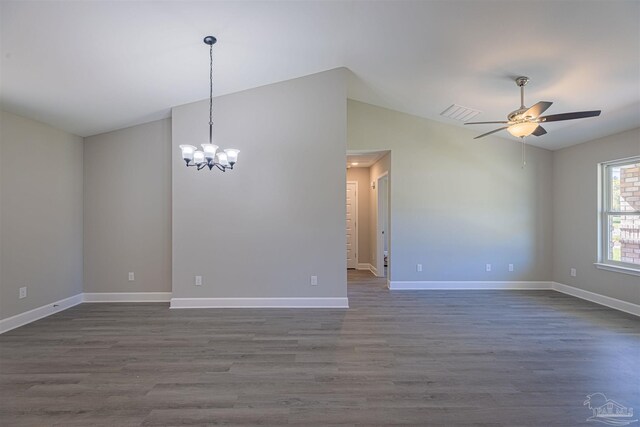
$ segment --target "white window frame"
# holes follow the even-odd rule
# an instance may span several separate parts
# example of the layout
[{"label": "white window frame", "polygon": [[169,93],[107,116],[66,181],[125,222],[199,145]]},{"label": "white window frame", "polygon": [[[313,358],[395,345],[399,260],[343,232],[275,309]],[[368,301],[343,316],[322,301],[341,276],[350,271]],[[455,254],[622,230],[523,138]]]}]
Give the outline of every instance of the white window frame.
[{"label": "white window frame", "polygon": [[598,172],[598,253],[596,267],[605,270],[615,271],[628,274],[640,276],[640,266],[632,263],[617,261],[609,259],[609,217],[616,215],[636,215],[640,216],[640,212],[634,212],[612,211],[610,204],[611,203],[610,192],[612,187],[611,182],[611,168],[640,162],[640,156],[636,156],[617,160],[600,163]]}]

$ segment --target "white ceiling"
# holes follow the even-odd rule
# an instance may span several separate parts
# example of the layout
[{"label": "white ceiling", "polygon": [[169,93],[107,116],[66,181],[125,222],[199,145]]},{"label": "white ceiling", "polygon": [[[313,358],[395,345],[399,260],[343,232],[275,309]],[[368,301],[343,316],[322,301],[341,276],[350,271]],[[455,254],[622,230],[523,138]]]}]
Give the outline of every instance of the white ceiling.
[{"label": "white ceiling", "polygon": [[[1,51],[0,98],[3,108],[84,136],[100,133],[168,116],[171,107],[208,97],[208,51],[201,38],[211,33],[220,39],[215,48],[214,93],[220,95],[343,66],[354,72],[349,89],[350,98],[457,125],[461,123],[438,116],[452,102],[482,111],[474,120],[503,120],[508,112],[519,106],[519,93],[511,77],[523,74],[533,78],[527,87],[527,106],[541,99],[555,102],[547,114],[602,108],[601,117],[545,125],[549,133],[529,142],[555,149],[640,126],[640,1],[460,1],[451,1],[255,1],[82,1],[1,1]],[[491,130],[492,126],[476,126],[478,134]]]},{"label": "white ceiling", "polygon": [[347,151],[347,168],[353,167],[357,167],[366,168],[371,166],[390,151],[368,151],[364,152],[360,151]]}]

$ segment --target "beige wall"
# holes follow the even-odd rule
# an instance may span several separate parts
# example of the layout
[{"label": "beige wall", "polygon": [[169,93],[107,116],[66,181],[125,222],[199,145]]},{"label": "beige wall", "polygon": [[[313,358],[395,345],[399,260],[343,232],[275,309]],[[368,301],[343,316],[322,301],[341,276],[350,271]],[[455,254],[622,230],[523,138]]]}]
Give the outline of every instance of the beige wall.
[{"label": "beige wall", "polygon": [[358,216],[357,220],[358,236],[358,250],[357,259],[359,264],[370,264],[370,213],[371,209],[370,200],[370,195],[371,191],[370,184],[370,169],[362,167],[352,167],[347,170],[347,181],[356,181],[358,184]]},{"label": "beige wall", "polygon": [[[554,198],[553,214],[554,226],[553,253],[553,280],[564,284],[636,304],[640,304],[640,277],[621,273],[596,269],[594,265],[597,259],[598,234],[597,215],[597,163],[640,155],[640,129],[635,129],[630,131],[569,147],[553,153]],[[570,268],[577,268],[577,277],[570,276]]]},{"label": "beige wall", "polygon": [[[82,138],[35,121],[0,111],[0,318],[7,318],[81,293],[83,280],[82,261],[82,234],[83,214],[82,203],[83,181],[82,175],[83,153]],[[19,287],[27,286],[27,298],[19,299]]]},{"label": "beige wall", "polygon": [[[108,292],[171,292],[171,119],[166,119],[86,138],[84,142],[84,258],[85,292],[93,293]],[[133,272],[136,278],[133,282],[128,281],[128,272]]]},{"label": "beige wall", "polygon": [[[527,168],[520,168],[520,143],[490,136],[480,141],[473,140],[476,132],[350,100],[348,104],[348,150],[391,150],[391,166],[390,195],[392,210],[390,235],[391,281],[547,281],[551,279],[552,209],[552,152],[529,146]],[[416,263],[423,263],[423,272],[416,272]],[[486,263],[492,263],[492,272],[485,272]],[[513,263],[516,271],[508,272],[508,263]]]},{"label": "beige wall", "polygon": [[[196,145],[207,140],[208,100],[175,107],[172,112],[173,242],[173,298],[261,297],[346,298],[345,218],[346,214],[346,74],[343,68],[216,98],[214,102],[215,144],[242,150],[235,170],[224,173],[200,171],[185,167],[177,145],[187,143]],[[203,286],[194,286],[194,275],[203,275]],[[310,286],[311,275],[318,275],[318,286]]]}]

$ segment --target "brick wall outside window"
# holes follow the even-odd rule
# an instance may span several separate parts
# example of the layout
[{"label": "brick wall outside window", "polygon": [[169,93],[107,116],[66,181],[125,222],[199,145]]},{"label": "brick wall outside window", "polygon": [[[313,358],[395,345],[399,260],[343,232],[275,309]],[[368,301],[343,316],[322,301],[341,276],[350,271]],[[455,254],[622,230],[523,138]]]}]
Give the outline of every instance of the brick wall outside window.
[{"label": "brick wall outside window", "polygon": [[[621,247],[621,261],[636,264],[640,264],[640,217],[636,216],[628,216],[622,218],[620,239]],[[622,168],[620,178],[620,195],[623,202],[621,206],[621,211],[636,211],[640,210],[640,165],[638,163],[633,167]]]}]

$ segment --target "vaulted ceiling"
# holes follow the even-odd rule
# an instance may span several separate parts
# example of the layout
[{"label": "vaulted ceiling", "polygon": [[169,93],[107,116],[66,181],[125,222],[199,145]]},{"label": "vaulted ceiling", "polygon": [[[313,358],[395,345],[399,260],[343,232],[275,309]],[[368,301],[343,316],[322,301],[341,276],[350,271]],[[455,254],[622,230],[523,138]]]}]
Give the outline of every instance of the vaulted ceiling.
[{"label": "vaulted ceiling", "polygon": [[[504,120],[507,113],[519,107],[519,93],[512,77],[525,74],[532,79],[527,88],[526,105],[542,100],[555,102],[547,113],[602,109],[601,117],[547,124],[548,135],[530,139],[535,144],[552,150],[640,126],[640,2],[636,1],[454,1],[121,1],[82,2],[60,1],[1,1],[1,37],[0,100],[4,109],[48,123],[84,137],[168,116],[172,107],[208,97],[208,51],[201,38],[212,33],[220,40],[214,47],[214,95],[226,94],[339,67],[348,67],[353,73],[349,86],[349,98],[460,126],[461,122],[441,117],[440,113],[454,103],[482,111],[474,120]],[[492,126],[477,126],[478,134],[491,130]]]}]

